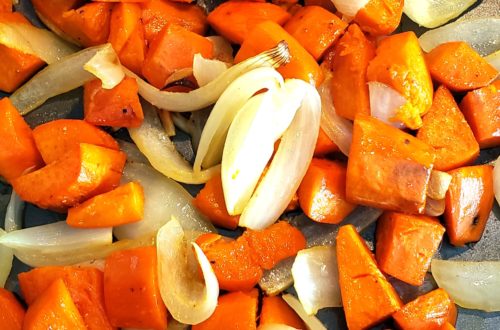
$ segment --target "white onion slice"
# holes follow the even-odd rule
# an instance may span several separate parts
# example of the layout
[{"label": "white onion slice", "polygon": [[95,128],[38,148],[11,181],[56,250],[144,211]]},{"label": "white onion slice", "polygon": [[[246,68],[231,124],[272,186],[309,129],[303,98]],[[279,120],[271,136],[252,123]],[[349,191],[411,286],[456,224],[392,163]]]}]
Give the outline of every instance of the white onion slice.
[{"label": "white onion slice", "polygon": [[228,212],[232,215],[240,214],[250,199],[267,164],[273,155],[274,145],[291,123],[297,110],[300,106],[305,92],[302,83],[295,79],[286,80],[283,88],[269,91],[253,96],[240,110],[232,122],[225,142],[221,167],[221,174],[225,201]]},{"label": "white onion slice", "polygon": [[321,115],[321,128],[325,133],[339,148],[341,152],[348,156],[352,140],[352,123],[348,120],[336,114],[330,91],[331,74],[327,72],[326,79],[318,89],[318,91],[321,97],[321,104],[322,108]]},{"label": "white onion slice", "polygon": [[297,80],[305,91],[305,96],[291,124],[282,136],[281,141],[267,172],[258,186],[252,197],[241,215],[239,225],[253,229],[263,229],[270,225],[278,219],[284,211],[295,193],[306,172],[313,155],[319,130],[321,113],[321,102],[319,94],[314,87],[301,80]]},{"label": "white onion slice", "polygon": [[[196,243],[192,243],[193,251],[180,224],[177,219],[173,218],[159,230],[157,235],[158,273],[160,292],[163,300],[171,316],[178,321],[185,324],[197,324],[204,321],[210,317],[217,306],[219,291],[218,281],[208,260]],[[200,278],[199,267],[204,275]]]},{"label": "white onion slice", "polygon": [[432,199],[439,200],[444,199],[447,192],[452,179],[452,176],[448,173],[436,170],[432,170],[429,181],[427,191],[427,196]]},{"label": "white onion slice", "polygon": [[121,151],[125,152],[127,156],[127,163],[138,163],[150,165],[149,161],[148,160],[144,155],[137,147],[135,144],[120,139],[116,139],[119,145]]},{"label": "white onion slice", "polygon": [[460,306],[465,308],[483,310],[489,312],[500,311],[500,261],[491,261],[475,262],[444,260],[433,259],[431,265],[432,274],[439,287],[445,289],[453,300]]},{"label": "white onion slice", "polygon": [[338,280],[338,271],[336,249],[331,246],[318,246],[299,251],[296,257],[291,270],[294,282],[294,286],[300,301],[305,311],[309,315],[315,315],[319,309],[330,307],[342,307],[340,288]]},{"label": "white onion slice", "polygon": [[213,46],[213,58],[223,62],[230,63],[234,63],[233,50],[231,43],[228,40],[221,36],[209,36],[205,37],[212,42]]},{"label": "white onion slice", "polygon": [[491,66],[492,65],[498,71],[500,71],[500,50],[497,51],[486,56],[485,57],[485,58]]},{"label": "white onion slice", "polygon": [[160,228],[174,216],[181,221],[181,226],[187,230],[202,232],[210,232],[215,231],[213,226],[192,204],[193,197],[178,183],[173,180],[166,177],[148,165],[139,163],[127,163],[124,169],[122,180],[123,183],[136,181],[140,183],[144,190],[145,201],[144,208],[144,216],[142,220],[137,222],[120,226],[114,228],[114,234],[119,239],[136,239],[142,237],[155,235]]},{"label": "white onion slice", "polygon": [[260,326],[256,329],[259,330],[299,330],[295,328],[284,324],[277,324],[271,323],[273,324],[268,324],[258,325]]},{"label": "white onion slice", "polygon": [[139,88],[139,94],[150,103],[159,108],[175,112],[185,112],[199,110],[215,103],[230,84],[237,78],[243,74],[257,68],[264,67],[277,67],[289,61],[290,57],[289,51],[286,42],[280,42],[277,46],[267,51],[239,63],[233,66],[220,75],[214,80],[202,87],[187,93],[180,93],[161,91],[152,86],[130,71],[124,68],[127,75],[136,78]]},{"label": "white onion slice", "polygon": [[494,192],[497,203],[500,204],[500,155],[496,160],[493,172]]},{"label": "white onion slice", "polygon": [[12,94],[10,98],[12,102],[22,115],[25,115],[45,102],[49,98],[69,91],[79,87],[91,80],[96,78],[93,74],[84,69],[85,64],[92,60],[93,71],[97,66],[106,68],[106,72],[113,72],[113,76],[101,76],[103,83],[109,86],[115,83],[119,77],[114,75],[120,70],[107,70],[112,67],[121,67],[115,53],[115,55],[111,57],[113,50],[110,44],[104,45],[88,48],[66,57],[61,60],[50,65],[38,73],[30,80]]},{"label": "white onion slice", "polygon": [[418,38],[420,45],[425,52],[429,52],[440,44],[452,41],[463,41],[467,43],[480,54],[483,56],[493,53],[500,49],[500,39],[498,31],[500,31],[500,18],[492,17],[488,18],[483,18],[460,21],[451,23],[436,29],[428,31]]},{"label": "white onion slice", "polygon": [[400,129],[406,126],[401,122],[393,119],[399,110],[407,101],[405,97],[389,86],[385,84],[376,81],[368,82],[370,101],[370,106],[371,116],[372,116],[390,125]]},{"label": "white onion slice", "polygon": [[77,51],[76,47],[63,40],[50,31],[36,27],[30,24],[20,23],[0,23],[0,43],[10,48],[15,49],[24,53],[34,55],[38,57],[48,64],[51,64]]},{"label": "white onion slice", "polygon": [[83,69],[91,73],[96,77],[101,80],[103,89],[111,89],[118,85],[123,79],[125,75],[117,55],[110,43],[105,45],[102,49],[98,50],[96,54],[89,61],[84,64]]},{"label": "white onion slice", "polygon": [[369,1],[370,0],[332,0],[333,3],[338,11],[344,15],[348,17],[355,17],[357,13],[360,9],[364,8]]},{"label": "white onion slice", "polygon": [[25,203],[13,189],[6,211],[4,226],[5,231],[8,232],[21,229],[22,227],[22,217],[24,209]]},{"label": "white onion slice", "polygon": [[446,205],[445,200],[444,198],[438,200],[427,197],[426,202],[424,213],[426,215],[436,217],[440,216],[444,213]]},{"label": "white onion slice", "polygon": [[[82,229],[72,228],[63,221],[50,224],[13,231],[5,235],[0,238],[0,244],[13,249],[16,256],[25,263],[31,266],[36,266],[45,259],[53,259],[55,264],[58,257],[62,257],[66,259],[71,259],[86,250],[91,250],[97,248],[101,248],[112,243],[112,228],[92,229]],[[82,261],[75,258],[74,263]]]},{"label": "white onion slice", "polygon": [[478,0],[404,0],[404,8],[403,12],[413,21],[422,26],[429,28],[435,28],[457,17],[474,4]]},{"label": "white onion slice", "polygon": [[287,303],[299,316],[304,322],[306,326],[307,330],[326,330],[326,328],[320,321],[317,317],[313,316],[307,314],[303,308],[299,300],[290,294],[286,294],[281,297],[287,302]]},{"label": "white onion slice", "polygon": [[[12,268],[13,259],[14,255],[12,249],[9,248],[5,246],[0,246],[0,287],[4,287]],[[0,228],[0,238],[7,234],[4,230]]]},{"label": "white onion slice", "polygon": [[230,65],[226,63],[219,60],[210,59],[206,59],[199,53],[195,55],[193,61],[193,74],[197,82],[200,87],[204,86],[214,80],[222,74],[228,69]]},{"label": "white onion slice", "polygon": [[142,102],[144,116],[144,120],[141,126],[136,128],[129,128],[128,130],[132,139],[140,150],[146,157],[155,169],[164,175],[180,182],[192,184],[197,184],[204,183],[219,172],[219,167],[213,167],[202,171],[194,172],[191,166],[176,149],[174,144],[167,135],[163,127],[156,111],[151,105],[146,102]]},{"label": "white onion slice", "polygon": [[164,86],[168,85],[177,81],[181,80],[190,76],[193,74],[193,68],[189,67],[187,68],[180,69],[171,74],[164,83]]},{"label": "white onion slice", "polygon": [[283,85],[283,78],[274,68],[265,67],[255,69],[242,75],[232,82],[222,94],[212,110],[203,130],[197,152],[193,167],[195,172],[200,171],[202,164],[204,168],[213,166],[221,162],[224,144],[228,129],[234,118],[243,105],[257,92],[263,89],[272,90],[277,88]]}]

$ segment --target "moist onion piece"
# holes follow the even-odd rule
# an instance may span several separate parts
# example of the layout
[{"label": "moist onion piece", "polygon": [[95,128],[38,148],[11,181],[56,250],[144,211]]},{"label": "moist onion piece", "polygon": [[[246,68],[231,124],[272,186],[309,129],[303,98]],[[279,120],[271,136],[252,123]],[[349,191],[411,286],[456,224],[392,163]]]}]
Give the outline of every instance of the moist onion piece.
[{"label": "moist onion piece", "polygon": [[[219,287],[217,279],[210,263],[198,245],[189,241],[196,238],[196,233],[185,232],[177,219],[173,218],[158,231],[156,242],[158,259],[158,277],[161,296],[170,314],[175,320],[187,324],[198,324],[209,318],[215,310],[218,301]],[[200,275],[199,269],[201,267],[202,277]]]},{"label": "moist onion piece", "polygon": [[[12,268],[13,260],[14,255],[12,250],[8,247],[4,246],[0,246],[0,287],[4,287]],[[0,228],[0,238],[7,234],[4,230]]]},{"label": "moist onion piece", "polygon": [[500,261],[483,261],[479,262],[467,261],[441,260],[433,259],[431,263],[431,268],[432,274],[439,287],[445,289],[456,304],[464,308],[473,309],[477,309],[489,312],[500,311]]},{"label": "moist onion piece", "polygon": [[451,20],[457,17],[465,11],[478,0],[405,0],[403,12],[413,21],[424,27],[430,28],[434,28],[446,23]]},{"label": "moist onion piece", "polygon": [[287,303],[299,316],[304,322],[308,330],[326,330],[326,327],[321,323],[319,319],[314,316],[308,315],[303,308],[299,300],[290,294],[286,294],[281,297],[287,302]]},{"label": "moist onion piece", "polygon": [[369,0],[332,0],[333,3],[338,11],[344,15],[351,18],[356,16],[357,12],[361,9],[365,7]]},{"label": "moist onion piece", "polygon": [[399,128],[404,128],[405,126],[402,122],[393,119],[396,115],[401,106],[407,103],[407,99],[391,87],[385,84],[376,81],[372,81],[368,83],[370,99],[370,107],[371,115],[392,126]]},{"label": "moist onion piece", "polygon": [[192,204],[193,197],[178,183],[173,180],[166,177],[147,164],[137,163],[127,163],[123,172],[122,183],[132,182],[135,181],[140,183],[144,190],[145,201],[144,208],[144,216],[142,220],[137,222],[120,226],[114,228],[114,234],[119,239],[135,239],[146,236],[155,236],[158,230],[174,216],[181,222],[182,227],[188,230],[200,232],[210,232],[215,231],[213,226]]},{"label": "moist onion piece", "polygon": [[107,88],[111,88],[120,82],[124,75],[120,64],[116,54],[110,44],[97,46],[88,48],[68,56],[48,66],[39,72],[31,79],[12,94],[10,98],[12,102],[22,115],[27,114],[42,104],[51,97],[70,91],[83,85],[87,82],[98,77]]},{"label": "moist onion piece", "polygon": [[248,59],[233,66],[224,72],[215,79],[208,83],[204,86],[187,93],[180,93],[161,91],[146,82],[129,70],[125,69],[126,75],[136,78],[139,89],[139,93],[144,99],[158,108],[168,110],[174,112],[184,112],[200,110],[215,103],[230,84],[237,78],[245,73],[257,68],[264,67],[278,67],[286,63],[290,60],[290,55],[287,44],[283,41],[273,48]]},{"label": "moist onion piece", "polygon": [[22,229],[22,219],[25,203],[13,189],[5,214],[4,228],[7,233],[12,231]]},{"label": "moist onion piece", "polygon": [[194,56],[193,60],[193,64],[192,73],[196,80],[197,84],[201,87],[206,85],[217,78],[227,70],[231,64],[214,59],[206,59],[199,53]]}]

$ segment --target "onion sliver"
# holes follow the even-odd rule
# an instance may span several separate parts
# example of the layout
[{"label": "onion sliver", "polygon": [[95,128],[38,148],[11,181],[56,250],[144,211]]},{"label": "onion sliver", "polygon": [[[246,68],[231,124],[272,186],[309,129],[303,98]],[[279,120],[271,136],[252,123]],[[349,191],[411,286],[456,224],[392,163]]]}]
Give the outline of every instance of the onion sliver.
[{"label": "onion sliver", "polygon": [[444,288],[455,302],[460,306],[465,308],[483,310],[489,312],[496,311],[500,311],[500,261],[491,261],[475,262],[444,260],[433,259],[431,265],[431,270],[434,278],[440,288]]},{"label": "onion sliver", "polygon": [[119,239],[136,239],[140,237],[156,235],[157,231],[174,216],[180,221],[183,228],[190,231],[207,232],[215,231],[213,225],[202,215],[198,211],[192,204],[193,197],[178,183],[173,180],[166,177],[148,165],[139,163],[128,163],[124,168],[122,182],[130,182],[135,181],[140,183],[144,190],[145,201],[144,208],[144,216],[142,220],[134,223],[120,226],[114,228],[114,234]]},{"label": "onion sliver", "polygon": [[[14,255],[12,249],[9,248],[5,246],[0,246],[0,287],[4,287],[12,268],[13,259]],[[0,238],[7,234],[4,230],[0,228]]]},{"label": "onion sliver", "polygon": [[340,288],[338,278],[338,271],[336,251],[335,247],[331,246],[318,246],[299,251],[296,257],[291,270],[294,282],[294,286],[300,301],[305,311],[309,315],[315,315],[319,309],[330,307],[342,307]]},{"label": "onion sliver", "polygon": [[221,60],[206,59],[199,53],[195,55],[193,61],[193,74],[197,82],[200,87],[204,86],[214,80],[222,74],[229,68],[230,64],[220,61]]},{"label": "onion sliver", "polygon": [[322,110],[321,113],[321,128],[325,133],[339,148],[341,152],[348,156],[352,140],[352,123],[348,120],[336,114],[330,91],[331,74],[329,74],[318,90],[321,97]]},{"label": "onion sliver", "polygon": [[291,124],[282,136],[280,144],[266,173],[240,217],[239,225],[253,229],[263,229],[275,222],[285,210],[303,178],[312,158],[320,127],[321,107],[320,96],[314,87],[301,80],[296,81],[302,85],[305,92],[301,106],[297,111]]},{"label": "onion sliver", "polygon": [[444,199],[447,192],[452,179],[452,176],[448,173],[436,170],[432,170],[430,177],[428,186],[427,191],[427,196],[432,199],[439,200]]},{"label": "onion sliver", "polygon": [[161,173],[166,176],[182,183],[197,184],[204,183],[219,172],[219,168],[215,167],[202,171],[194,172],[191,166],[176,149],[174,144],[168,136],[163,127],[156,111],[151,105],[146,102],[142,102],[144,115],[144,120],[141,126],[136,128],[129,128],[128,130],[132,139],[154,168]]},{"label": "onion sliver", "polygon": [[148,160],[144,155],[137,147],[135,144],[119,139],[117,139],[120,149],[123,153],[124,151],[127,156],[127,163],[137,163],[150,165],[149,161]]},{"label": "onion sliver", "polygon": [[348,17],[355,17],[357,13],[360,9],[364,8],[369,1],[370,0],[332,0],[332,1],[335,6],[335,7],[339,12]]},{"label": "onion sliver", "polygon": [[50,31],[36,27],[30,24],[11,22],[13,23],[0,23],[0,44],[15,49],[24,53],[33,55],[38,57],[48,64],[51,64],[77,51],[76,47],[61,39],[57,35]]},{"label": "onion sliver", "polygon": [[445,203],[445,199],[440,199],[438,200],[427,197],[426,202],[424,214],[426,215],[435,217],[440,216],[444,213],[446,205]]},{"label": "onion sliver", "polygon": [[492,17],[490,18],[483,18],[460,21],[451,23],[436,29],[428,31],[418,38],[420,45],[425,52],[429,52],[434,48],[443,43],[451,41],[463,41],[467,43],[474,49],[483,56],[493,53],[500,49],[500,37],[498,31],[500,31],[500,18]]},{"label": "onion sliver", "polygon": [[222,94],[212,110],[201,135],[199,144],[193,167],[195,172],[200,171],[202,166],[206,168],[220,163],[222,156],[225,141],[228,130],[233,120],[238,112],[249,99],[257,92],[263,89],[273,90],[284,84],[282,76],[272,68],[266,67],[253,70],[244,74],[232,82]]},{"label": "onion sliver", "polygon": [[308,315],[303,308],[299,300],[290,294],[286,294],[281,297],[287,302],[287,303],[298,315],[304,322],[306,326],[307,330],[326,330],[326,328],[319,320],[319,319],[314,316]]},{"label": "onion sliver", "polygon": [[498,71],[500,71],[500,50],[486,56],[485,57],[485,58],[491,66],[492,65]]},{"label": "onion sliver", "polygon": [[305,91],[303,87],[303,82],[295,79],[288,79],[282,88],[265,92],[254,96],[243,106],[234,119],[231,125],[225,142],[221,168],[222,183],[227,210],[232,215],[240,214],[250,199],[261,176],[274,151],[274,144],[281,137],[292,121],[298,108],[300,107]]},{"label": "onion sliver", "polygon": [[494,192],[497,203],[500,204],[500,155],[496,160],[493,172]]},{"label": "onion sliver", "polygon": [[368,82],[369,93],[370,97],[370,106],[371,116],[375,117],[384,122],[395,127],[400,128],[404,127],[403,123],[394,119],[397,113],[402,106],[407,103],[406,98],[389,86],[385,84],[375,81]]},{"label": "onion sliver", "polygon": [[424,27],[431,28],[437,27],[457,17],[474,4],[478,0],[404,0],[404,13],[413,21]]},{"label": "onion sliver", "polygon": [[[107,72],[112,72],[113,76],[104,76],[100,74],[103,84],[110,86],[117,81],[119,77],[115,76],[121,67],[113,50],[110,44],[88,48],[66,57],[61,60],[50,65],[38,73],[30,80],[11,95],[10,99],[22,115],[25,115],[45,102],[49,98],[69,91],[79,87],[91,80],[97,78],[93,74],[83,68],[86,63],[91,61],[92,70],[96,72],[96,67],[105,68]],[[117,66],[116,70],[108,69]]]},{"label": "onion sliver", "polygon": [[[217,279],[209,261],[196,243],[192,243],[193,251],[180,224],[177,219],[173,218],[159,230],[157,235],[158,275],[161,296],[171,316],[176,320],[185,324],[197,324],[204,321],[211,316],[217,306],[219,287]],[[200,278],[199,267],[204,275]]]},{"label": "onion sliver", "polygon": [[21,229],[22,227],[22,217],[24,209],[25,202],[20,198],[14,190],[13,190],[6,210],[4,226],[5,231],[8,232]]},{"label": "onion sliver", "polygon": [[277,46],[267,51],[239,63],[233,66],[220,75],[214,80],[202,87],[187,93],[180,93],[161,91],[152,86],[130,71],[125,69],[126,74],[137,79],[139,90],[139,94],[150,103],[159,108],[175,112],[185,112],[199,110],[215,103],[230,84],[237,78],[243,74],[259,67],[278,67],[288,62],[290,58],[287,42],[280,42]]},{"label": "onion sliver", "polygon": [[110,43],[101,48],[89,61],[84,64],[83,69],[91,73],[96,77],[101,80],[103,89],[111,89],[118,85],[123,79],[125,75],[117,55]]},{"label": "onion sliver", "polygon": [[205,37],[212,42],[213,46],[213,58],[223,62],[230,63],[234,63],[233,50],[231,43],[228,40],[221,36],[209,36]]}]

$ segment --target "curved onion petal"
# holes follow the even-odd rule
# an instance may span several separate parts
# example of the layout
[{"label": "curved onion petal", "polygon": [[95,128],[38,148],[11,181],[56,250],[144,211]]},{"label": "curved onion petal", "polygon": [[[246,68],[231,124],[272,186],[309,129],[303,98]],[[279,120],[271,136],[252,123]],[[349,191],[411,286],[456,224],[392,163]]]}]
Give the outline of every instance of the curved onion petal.
[{"label": "curved onion petal", "polygon": [[144,155],[137,147],[135,144],[120,139],[116,139],[119,145],[121,151],[125,152],[127,156],[127,163],[138,163],[150,165],[149,161],[148,160]]},{"label": "curved onion petal", "polygon": [[428,197],[426,200],[425,211],[424,210],[425,215],[437,217],[443,214],[446,206],[444,198],[439,200],[433,199]]},{"label": "curved onion petal", "polygon": [[497,201],[498,204],[500,204],[500,155],[496,160],[493,172],[494,190],[495,197]]},{"label": "curved onion petal", "polygon": [[221,173],[224,195],[227,209],[230,215],[240,214],[250,199],[261,176],[274,151],[274,145],[291,123],[297,110],[300,106],[305,92],[301,81],[294,79],[286,80],[283,88],[259,94],[251,98],[240,110],[232,122],[225,142],[221,168]]},{"label": "curved onion petal", "polygon": [[139,94],[150,103],[159,108],[175,112],[185,112],[199,110],[215,103],[230,84],[237,78],[243,74],[257,68],[264,67],[277,67],[289,61],[290,57],[289,51],[286,42],[280,42],[277,46],[256,56],[252,57],[233,66],[220,75],[214,80],[202,87],[187,93],[180,93],[161,91],[152,86],[130,71],[124,68],[127,75],[136,78],[139,89]]},{"label": "curved onion petal", "polygon": [[6,232],[10,232],[16,230],[22,229],[22,215],[24,208],[25,202],[19,197],[15,191],[12,191],[9,203],[7,206],[5,217],[4,228]]},{"label": "curved onion petal", "polygon": [[[307,242],[307,247],[311,247],[323,245],[334,245],[339,227],[342,225],[351,224],[355,226],[358,232],[362,232],[377,220],[383,212],[378,209],[363,206],[359,206],[344,219],[339,225],[323,224],[312,221],[303,214],[290,220],[291,224],[299,229],[305,235]],[[259,282],[259,286],[269,295],[275,295],[285,290],[293,284],[293,278],[291,273],[291,269],[295,258],[288,258],[282,261],[271,270],[265,271]]]},{"label": "curved onion petal", "polygon": [[[9,248],[5,246],[0,246],[0,287],[4,287],[12,268],[13,259],[14,255],[12,249]],[[7,234],[4,230],[0,228],[0,238]]]},{"label": "curved onion petal", "polygon": [[492,65],[498,71],[500,71],[500,50],[486,56],[485,57],[485,58],[491,66]]},{"label": "curved onion petal", "polygon": [[213,46],[213,58],[223,62],[230,63],[234,63],[233,50],[231,43],[228,40],[221,36],[209,36],[205,37],[212,42]]},{"label": "curved onion petal", "polygon": [[484,310],[489,312],[496,311],[500,311],[500,261],[492,261],[474,262],[443,260],[433,259],[431,265],[432,274],[437,283],[440,288],[444,288],[455,302],[455,303],[464,308]]},{"label": "curved onion petal", "polygon": [[114,229],[115,236],[119,239],[136,239],[140,237],[155,235],[160,228],[174,216],[180,221],[183,228],[190,231],[207,232],[211,232],[215,231],[213,225],[202,215],[198,211],[192,204],[193,197],[178,183],[166,177],[148,165],[137,163],[128,163],[125,167],[122,179],[123,182],[129,182],[136,181],[140,183],[144,190],[145,201],[144,208],[144,216],[141,221],[116,227]]},{"label": "curved onion petal", "polygon": [[[92,229],[78,229],[70,227],[63,221],[50,224],[13,231],[1,237],[0,238],[0,244],[13,249],[16,256],[25,263],[31,266],[35,266],[45,259],[54,259],[54,265],[58,257],[71,259],[84,251],[98,248],[102,248],[112,243],[112,228]],[[73,263],[82,261],[75,258]]]},{"label": "curved onion petal", "polygon": [[299,316],[304,322],[308,330],[326,330],[326,328],[319,320],[319,319],[314,316],[308,315],[303,308],[299,300],[290,294],[286,294],[281,297],[287,302],[287,303]]},{"label": "curved onion petal", "polygon": [[315,88],[303,81],[296,80],[301,83],[305,91],[304,99],[291,124],[282,137],[280,144],[267,172],[241,215],[239,225],[253,229],[263,229],[275,222],[282,214],[298,188],[312,158],[319,130],[321,113],[321,100]]},{"label": "curved onion petal", "polygon": [[194,172],[191,166],[176,149],[174,144],[167,135],[163,127],[156,111],[150,104],[142,101],[144,116],[144,120],[141,126],[136,128],[129,128],[128,130],[132,139],[140,150],[146,157],[154,168],[166,176],[183,183],[196,184],[204,183],[219,172],[219,167],[214,167],[198,172]]},{"label": "curved onion petal", "polygon": [[296,257],[291,270],[294,282],[294,286],[300,301],[305,311],[309,315],[313,315],[317,313],[319,309],[330,307],[342,307],[339,282],[338,281],[338,270],[336,253],[336,249],[331,246],[318,246],[299,251]]},{"label": "curved onion petal", "polygon": [[[92,70],[95,71],[96,67],[106,68],[106,72],[112,72],[113,76],[100,76],[104,84],[110,86],[115,83],[120,76],[115,74],[121,70],[117,67],[121,67],[113,50],[110,44],[108,44],[85,49],[79,52],[66,57],[61,60],[50,65],[38,73],[30,80],[17,90],[10,98],[12,102],[23,116],[42,104],[49,98],[69,91],[79,87],[96,77],[84,68],[86,63],[92,61]],[[110,68],[117,66],[116,70]]]},{"label": "curved onion petal", "polygon": [[404,0],[404,13],[413,21],[424,27],[431,28],[437,27],[457,17],[474,4],[478,0]]},{"label": "curved onion petal", "polygon": [[375,117],[388,124],[398,128],[403,128],[404,124],[399,121],[393,120],[401,106],[407,103],[407,99],[389,86],[379,82],[373,81],[368,83],[370,99],[370,104],[371,116]]},{"label": "curved onion petal", "polygon": [[284,84],[282,76],[272,68],[266,67],[264,68],[258,68],[244,74],[232,82],[222,94],[212,110],[203,130],[197,152],[193,167],[195,172],[200,171],[202,165],[206,168],[220,163],[222,156],[224,144],[228,129],[238,112],[249,99],[257,92],[263,89],[272,90]]},{"label": "curved onion petal", "polygon": [[30,24],[20,23],[0,23],[0,43],[10,48],[15,49],[24,53],[34,55],[38,57],[48,64],[53,63],[77,51],[76,47],[59,38],[58,36],[50,31],[36,27]]},{"label": "curved onion petal", "polygon": [[278,324],[270,323],[272,324],[267,323],[262,325],[261,325],[256,329],[261,330],[299,330],[297,329],[292,327],[284,324]]},{"label": "curved onion petal", "polygon": [[444,199],[447,192],[452,179],[452,176],[445,172],[440,171],[436,170],[432,170],[427,190],[427,196],[433,199],[437,200]]},{"label": "curved onion petal", "polygon": [[229,68],[229,64],[221,61],[220,60],[206,59],[199,53],[195,55],[193,61],[193,74],[197,82],[200,87],[204,86],[214,80],[222,74]]},{"label": "curved onion petal", "polygon": [[332,0],[333,3],[338,11],[344,15],[348,17],[355,17],[357,13],[360,9],[364,8],[369,1],[370,0]]},{"label": "curved onion petal", "polygon": [[118,85],[122,81],[125,76],[125,74],[122,68],[116,53],[111,45],[112,44],[106,44],[103,48],[98,51],[89,61],[84,64],[83,69],[91,73],[96,77],[101,80],[103,89],[111,89]]},{"label": "curved onion petal", "polygon": [[193,76],[193,68],[189,67],[190,68],[186,68],[180,69],[171,74],[167,79],[164,84],[165,86],[175,82],[191,76],[192,74]]},{"label": "curved onion petal", "polygon": [[331,95],[329,85],[330,87],[331,74],[329,74],[318,90],[321,97],[321,104],[322,108],[321,115],[321,128],[325,133],[339,148],[341,152],[348,156],[352,140],[352,123],[348,120],[336,114]]},{"label": "curved onion petal", "polygon": [[490,18],[481,18],[462,21],[451,23],[436,29],[428,31],[418,38],[420,45],[425,52],[429,52],[437,46],[443,43],[451,41],[462,41],[466,42],[474,49],[483,56],[493,53],[500,49],[500,44],[498,31],[500,31],[500,18],[492,17]]},{"label": "curved onion petal", "polygon": [[[173,218],[159,230],[157,235],[158,269],[159,286],[162,298],[170,314],[177,321],[187,324],[198,324],[211,316],[217,305],[219,290],[218,282],[209,261],[196,243],[192,243],[194,255],[181,224]],[[204,277],[200,279],[199,267],[202,271]]]}]

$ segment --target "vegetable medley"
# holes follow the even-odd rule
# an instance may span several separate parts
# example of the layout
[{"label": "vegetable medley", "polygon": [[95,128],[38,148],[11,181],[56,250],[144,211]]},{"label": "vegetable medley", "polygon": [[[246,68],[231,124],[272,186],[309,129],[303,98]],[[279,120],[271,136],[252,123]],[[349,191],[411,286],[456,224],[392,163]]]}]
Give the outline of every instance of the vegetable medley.
[{"label": "vegetable medley", "polygon": [[[480,241],[495,201],[500,201],[500,164],[476,164],[481,149],[500,147],[500,93],[498,45],[499,18],[464,20],[441,26],[465,11],[476,1],[366,0],[322,0],[225,1],[211,10],[186,0],[30,0],[45,28],[36,27],[7,0],[0,0],[0,90],[11,95],[0,99],[0,177],[13,188],[0,237],[0,282],[4,287],[15,257],[32,268],[17,275],[22,300],[0,287],[0,329],[195,329],[327,329],[315,315],[323,308],[343,307],[347,328],[454,329],[459,307],[500,312],[500,261],[468,262],[441,260],[436,256],[443,239],[458,247]],[[23,117],[53,97],[83,86],[82,118],[48,120],[31,128]],[[65,215],[67,220],[22,228],[24,203]],[[431,30],[418,38],[414,32],[396,32],[403,14]],[[191,155],[178,152],[173,140],[179,129],[191,137]],[[359,234],[376,221],[374,252]],[[194,184],[203,184],[193,198],[190,192]]]}]

